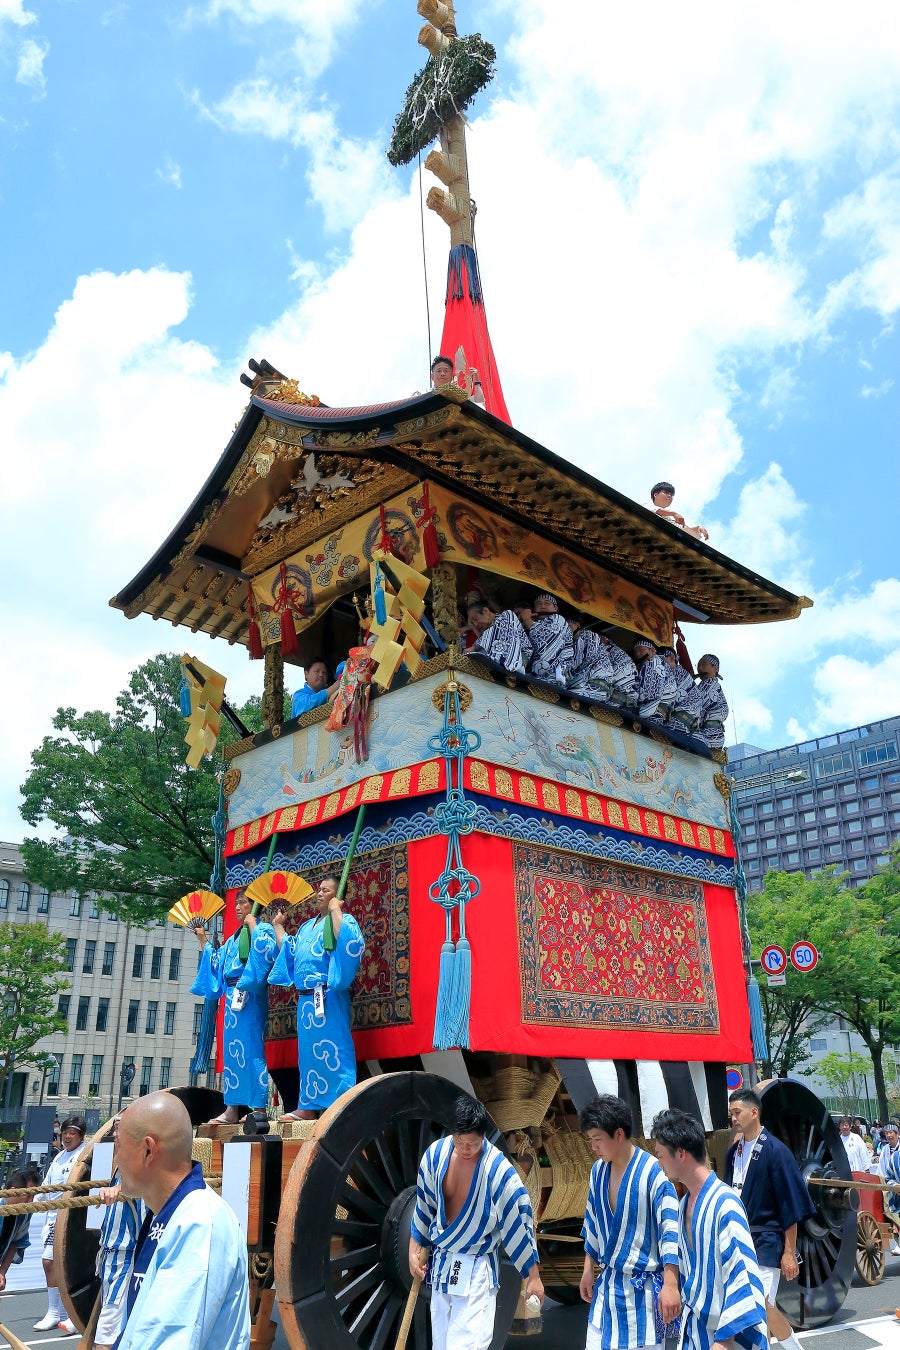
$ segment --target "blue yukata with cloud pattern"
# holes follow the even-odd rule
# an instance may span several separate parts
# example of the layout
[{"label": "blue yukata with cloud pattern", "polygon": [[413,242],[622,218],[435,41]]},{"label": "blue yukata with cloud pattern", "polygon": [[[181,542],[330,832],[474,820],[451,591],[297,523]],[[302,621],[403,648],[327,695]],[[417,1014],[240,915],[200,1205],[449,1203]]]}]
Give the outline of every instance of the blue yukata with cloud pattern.
[{"label": "blue yukata with cloud pattern", "polygon": [[[249,957],[245,964],[238,956],[238,931],[216,951],[208,942],[202,951],[197,975],[191,987],[192,994],[208,999],[225,996],[223,1036],[223,1084],[225,1105],[244,1105],[253,1109],[266,1107],[268,1097],[268,1075],[264,1045],[268,1008],[267,979],[275,961],[277,946],[274,929],[269,923],[257,923],[253,931]],[[247,992],[244,1007],[237,1013],[230,1007],[234,988]]]},{"label": "blue yukata with cloud pattern", "polygon": [[[324,918],[319,916],[309,919],[295,935],[286,935],[269,977],[271,985],[295,986],[299,990],[297,1010],[299,1089],[298,1109],[319,1110],[329,1105],[356,1083],[356,1059],[350,1028],[351,1006],[350,989],[365,950],[365,941],[358,924],[351,915],[344,913],[333,952],[326,952],[323,943]],[[324,1017],[317,1022],[312,992],[317,984],[324,987]]]}]

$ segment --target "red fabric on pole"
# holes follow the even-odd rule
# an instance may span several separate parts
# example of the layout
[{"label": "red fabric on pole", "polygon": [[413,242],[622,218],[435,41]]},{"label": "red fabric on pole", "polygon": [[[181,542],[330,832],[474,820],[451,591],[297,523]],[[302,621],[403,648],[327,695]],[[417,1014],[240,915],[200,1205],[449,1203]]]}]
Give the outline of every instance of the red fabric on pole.
[{"label": "red fabric on pole", "polygon": [[[463,384],[459,374],[469,375],[474,370],[482,383],[486,410],[511,425],[511,421],[506,405],[488,331],[476,256],[470,245],[458,245],[451,249],[448,265],[445,317],[440,352],[454,364],[456,382]],[[461,353],[461,362],[456,358]]]}]

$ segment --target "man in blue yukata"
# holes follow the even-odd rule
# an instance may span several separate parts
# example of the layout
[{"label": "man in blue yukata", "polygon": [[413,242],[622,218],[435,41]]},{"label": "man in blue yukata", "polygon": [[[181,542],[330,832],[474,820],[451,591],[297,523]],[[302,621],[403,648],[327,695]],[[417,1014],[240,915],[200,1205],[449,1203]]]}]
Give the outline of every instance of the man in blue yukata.
[{"label": "man in blue yukata", "polygon": [[[592,1099],[580,1113],[580,1125],[598,1161],[592,1167],[584,1225],[585,1263],[580,1285],[581,1298],[591,1305],[585,1350],[636,1350],[640,1347],[659,1347],[678,1333],[676,1322],[681,1308],[678,1281],[678,1201],[674,1188],[655,1159],[632,1143],[632,1111],[625,1101],[615,1095],[603,1094]],[[595,1262],[601,1270],[595,1283]]]},{"label": "man in blue yukata", "polygon": [[290,715],[292,719],[298,717],[316,707],[325,705],[337,690],[339,681],[329,684],[328,668],[324,660],[316,658],[305,667],[305,684],[295,692],[292,698]]},{"label": "man in blue yukata", "polygon": [[741,1132],[741,1138],[731,1146],[726,1157],[724,1179],[740,1197],[748,1217],[766,1298],[767,1319],[773,1342],[792,1350],[801,1350],[788,1320],[775,1304],[781,1275],[788,1281],[798,1278],[799,1268],[796,1252],[798,1224],[815,1213],[808,1190],[794,1156],[786,1146],[761,1126],[761,1099],[749,1087],[735,1090],[729,1097],[729,1115],[732,1126]]},{"label": "man in blue yukata", "polygon": [[199,1163],[191,1162],[193,1133],[187,1109],[175,1095],[159,1091],[138,1099],[121,1114],[117,1140],[122,1195],[145,1202],[148,1212],[139,1230],[126,1298],[126,1322],[113,1350],[248,1350],[250,1339],[249,1292],[246,1239],[230,1207],[205,1184]]},{"label": "man in blue yukata", "polygon": [[513,1165],[485,1138],[490,1119],[482,1103],[462,1093],[454,1105],[452,1133],[428,1147],[419,1165],[409,1250],[409,1266],[414,1279],[428,1279],[431,1291],[432,1350],[487,1350],[493,1337],[499,1274],[500,1245],[526,1282],[525,1297],[543,1301],[544,1291],[540,1276],[532,1210],[528,1195]]},{"label": "man in blue yukata", "polygon": [[672,1109],[657,1114],[651,1127],[657,1158],[669,1181],[686,1189],[680,1204],[679,1266],[681,1275],[682,1335],[679,1350],[768,1350],[764,1291],[746,1214],[732,1188],[719,1180],[706,1165],[706,1139],[701,1122],[683,1111]]}]

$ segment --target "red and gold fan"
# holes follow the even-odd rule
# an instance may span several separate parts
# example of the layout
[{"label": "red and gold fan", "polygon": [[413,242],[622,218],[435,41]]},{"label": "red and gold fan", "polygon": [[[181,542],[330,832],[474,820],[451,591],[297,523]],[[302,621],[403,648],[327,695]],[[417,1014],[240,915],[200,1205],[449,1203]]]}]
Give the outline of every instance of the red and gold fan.
[{"label": "red and gold fan", "polygon": [[281,870],[274,870],[263,874],[247,887],[245,896],[262,909],[274,901],[294,906],[309,898],[315,892],[311,884],[298,874]]},{"label": "red and gold fan", "polygon": [[195,927],[218,915],[225,907],[225,901],[219,896],[207,890],[193,891],[180,899],[168,912],[168,919],[183,927]]}]

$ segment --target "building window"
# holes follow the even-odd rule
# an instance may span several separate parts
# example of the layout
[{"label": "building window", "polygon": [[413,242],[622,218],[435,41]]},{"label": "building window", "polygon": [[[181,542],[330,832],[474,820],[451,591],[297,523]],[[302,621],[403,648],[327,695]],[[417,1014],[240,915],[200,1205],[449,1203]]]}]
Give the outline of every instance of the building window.
[{"label": "building window", "polygon": [[802,813],[801,820],[804,824],[814,824],[816,821],[816,815],[815,811],[807,811]]},{"label": "building window", "polygon": [[739,820],[744,821],[748,821],[752,819],[753,813],[752,807],[745,807],[740,807],[738,814]]},{"label": "building window", "polygon": [[795,845],[798,841],[797,833],[785,833],[782,838],[782,844],[785,846]]},{"label": "building window", "polygon": [[38,893],[38,908],[37,912],[40,914],[48,914],[50,910],[50,892],[46,887],[40,887]]},{"label": "building window", "polygon": [[781,818],[781,827],[785,829],[793,828],[797,820],[793,814],[789,814]]},{"label": "building window", "polygon": [[866,859],[854,859],[852,866],[854,871],[862,872],[867,870],[868,866]]},{"label": "building window", "polygon": [[47,1096],[59,1096],[59,1086],[61,1074],[62,1058],[62,1054],[55,1054],[50,1057],[52,1062],[50,1064],[48,1070],[48,1077],[46,1091]]},{"label": "building window", "polygon": [[785,861],[787,865],[799,865],[800,857],[798,852],[788,852],[785,857]]},{"label": "building window", "polygon": [[884,827],[885,822],[885,818],[883,814],[878,814],[868,818],[867,823],[868,828],[873,829],[878,829]]},{"label": "building window", "polygon": [[8,910],[9,904],[10,882],[5,878],[0,878],[0,911]]},{"label": "building window", "polygon": [[193,1013],[193,1036],[195,1040],[199,1037],[201,1030],[204,1005],[201,1001],[201,1003],[195,1003]]},{"label": "building window", "polygon": [[168,976],[169,980],[175,980],[179,979],[181,949],[175,948],[170,951],[169,967]]},{"label": "building window", "polygon": [[59,995],[57,1013],[68,1022],[71,1000],[71,995],[67,993]]},{"label": "building window", "polygon": [[70,902],[70,917],[80,918],[82,905],[81,897],[77,895],[72,895]]},{"label": "building window", "polygon": [[829,806],[824,809],[823,814],[825,819],[836,819],[838,815],[838,810],[836,806]]},{"label": "building window", "polygon": [[900,783],[900,772],[894,772],[886,775],[885,782],[888,784]]},{"label": "building window", "polygon": [[818,842],[818,831],[814,829],[803,831],[802,835],[804,842]]},{"label": "building window", "polygon": [[206,1086],[210,1088],[215,1088],[216,1083],[215,1059],[213,1055],[209,1062],[206,1075]]},{"label": "building window", "polygon": [[159,1082],[159,1089],[163,1090],[168,1088],[170,1083],[171,1063],[171,1057],[162,1057],[161,1064]]},{"label": "building window", "polygon": [[88,1020],[90,1001],[90,996],[83,995],[79,997],[76,1018],[75,1031],[86,1031]]},{"label": "building window", "polygon": [[859,802],[854,801],[845,803],[844,812],[845,816],[855,816],[859,814],[860,808]]},{"label": "building window", "polygon": [[886,834],[878,834],[871,837],[870,842],[871,847],[880,848],[886,847],[888,842]]},{"label": "building window", "polygon": [[145,949],[144,945],[139,945],[135,947],[133,955],[132,978],[141,978],[143,971]]},{"label": "building window", "polygon": [[116,946],[115,942],[106,941],[104,945],[104,951],[102,969],[102,975],[112,975],[114,966],[115,952]]},{"label": "building window", "polygon": [[93,973],[96,954],[97,940],[90,939],[86,941],[82,968],[84,973]]},{"label": "building window", "polygon": [[762,802],[759,806],[760,815],[771,815],[774,810],[774,806],[772,802]]},{"label": "building window", "polygon": [[862,788],[865,790],[877,790],[879,787],[879,779],[876,777],[872,777],[862,780]]},{"label": "building window", "polygon": [[167,1002],[165,1011],[164,1026],[164,1035],[170,1036],[174,1034],[174,1029],[176,1009],[176,1002]]},{"label": "building window", "polygon": [[886,742],[880,745],[863,747],[858,752],[859,766],[864,767],[878,763],[883,763],[897,758],[897,742]]},{"label": "building window", "polygon": [[832,755],[826,756],[814,762],[814,770],[816,778],[829,777],[845,771],[852,770],[853,766],[852,756],[850,752],[839,752]]},{"label": "building window", "polygon": [[74,972],[77,952],[77,938],[66,938],[66,968],[67,972]]},{"label": "building window", "polygon": [[832,844],[827,846],[826,852],[830,857],[839,856],[842,852],[842,846],[839,844]]},{"label": "building window", "polygon": [[152,948],[151,968],[150,978],[156,980],[161,978],[163,951],[163,947],[156,947]]},{"label": "building window", "polygon": [[821,858],[821,850],[817,847],[807,849],[806,854],[807,861],[812,862],[818,862]]},{"label": "building window", "polygon": [[760,829],[763,834],[771,834],[775,832],[775,824],[774,820],[761,822]]},{"label": "building window", "polygon": [[146,1095],[150,1091],[153,1061],[152,1057],[145,1057],[142,1060],[140,1084],[140,1096]]},{"label": "building window", "polygon": [[92,1057],[89,1087],[89,1094],[95,1096],[99,1095],[101,1084],[101,1080],[103,1061],[103,1055],[95,1054]]},{"label": "building window", "polygon": [[136,1033],[138,1020],[139,1006],[139,1000],[135,999],[130,999],[129,1004],[126,1028],[127,1033]]},{"label": "building window", "polygon": [[864,843],[862,839],[855,839],[850,842],[849,847],[852,852],[861,852],[864,848]]},{"label": "building window", "polygon": [[810,1039],[810,1047],[812,1051],[822,1052],[827,1050],[827,1039],[823,1037],[815,1037]]},{"label": "building window", "polygon": [[841,831],[840,826],[836,825],[830,825],[824,828],[823,833],[826,838],[836,838],[840,837]]},{"label": "building window", "polygon": [[900,804],[900,792],[892,792],[888,795],[888,799],[891,804]]},{"label": "building window", "polygon": [[835,787],[829,787],[820,790],[819,797],[819,801],[832,801],[835,797]]},{"label": "building window", "polygon": [[70,1078],[68,1088],[68,1096],[73,1098],[80,1096],[81,1086],[81,1080],[83,1061],[84,1057],[83,1054],[72,1054],[70,1070]]},{"label": "building window", "polygon": [[91,896],[89,908],[89,918],[94,919],[99,919],[101,916],[100,906],[96,896]]},{"label": "building window", "polygon": [[744,827],[741,831],[742,838],[752,838],[756,836],[757,828],[755,824],[751,824]]},{"label": "building window", "polygon": [[852,798],[856,796],[856,784],[853,782],[846,782],[841,787],[841,792],[844,797]]},{"label": "building window", "polygon": [[96,1030],[103,1033],[107,1030],[110,1001],[109,997],[101,997],[98,1001],[98,1007],[96,1021]]},{"label": "building window", "polygon": [[799,806],[811,806],[814,802],[814,794],[808,792],[800,795],[797,800]]},{"label": "building window", "polygon": [[158,1009],[158,1001],[148,1001],[145,1029],[146,1035],[152,1035],[156,1033],[156,1028]]},{"label": "building window", "polygon": [[30,889],[28,881],[22,881],[19,886],[19,894],[17,904],[17,910],[23,912],[27,912],[29,908],[30,898]]},{"label": "building window", "polygon": [[778,848],[778,841],[774,838],[764,840],[764,846],[767,852],[776,852]]},{"label": "building window", "polygon": [[845,829],[848,834],[857,834],[862,832],[862,821],[857,818],[846,823]]},{"label": "building window", "polygon": [[754,855],[758,853],[758,844],[754,841],[751,841],[744,843],[742,851],[748,855]]}]

